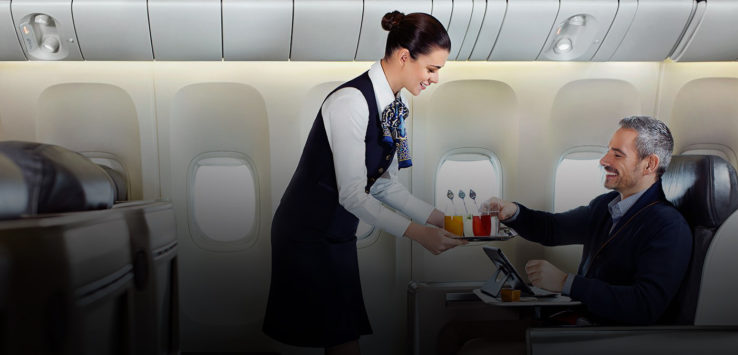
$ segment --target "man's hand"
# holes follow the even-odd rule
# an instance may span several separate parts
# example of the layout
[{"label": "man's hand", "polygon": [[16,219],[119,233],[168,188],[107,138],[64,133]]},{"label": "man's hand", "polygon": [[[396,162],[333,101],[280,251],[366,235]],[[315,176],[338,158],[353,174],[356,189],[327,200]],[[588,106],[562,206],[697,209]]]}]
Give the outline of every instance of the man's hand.
[{"label": "man's hand", "polygon": [[511,217],[516,213],[518,209],[518,205],[512,202],[503,200],[496,197],[492,197],[481,205],[479,209],[480,212],[484,212],[486,210],[493,211],[493,216],[496,211],[498,217],[501,222]]},{"label": "man's hand", "polygon": [[563,288],[567,276],[568,275],[556,267],[546,260],[531,260],[526,263],[525,268],[528,278],[533,285],[537,287],[556,292],[561,292]]},{"label": "man's hand", "polygon": [[425,226],[412,222],[405,232],[405,236],[419,243],[426,249],[435,255],[460,245],[467,244],[468,242],[454,237],[454,235],[443,229],[430,226]]}]

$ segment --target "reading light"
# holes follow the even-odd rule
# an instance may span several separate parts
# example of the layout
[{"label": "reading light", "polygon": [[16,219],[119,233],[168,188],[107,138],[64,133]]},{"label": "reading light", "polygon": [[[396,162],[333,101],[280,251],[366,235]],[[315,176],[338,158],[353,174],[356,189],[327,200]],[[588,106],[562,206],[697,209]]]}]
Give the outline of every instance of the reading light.
[{"label": "reading light", "polygon": [[585,24],[585,20],[584,16],[580,15],[576,15],[576,16],[571,17],[568,22],[572,25],[581,26]]},{"label": "reading light", "polygon": [[559,40],[555,43],[554,50],[557,53],[566,53],[570,52],[573,48],[571,40],[568,38],[563,38]]}]

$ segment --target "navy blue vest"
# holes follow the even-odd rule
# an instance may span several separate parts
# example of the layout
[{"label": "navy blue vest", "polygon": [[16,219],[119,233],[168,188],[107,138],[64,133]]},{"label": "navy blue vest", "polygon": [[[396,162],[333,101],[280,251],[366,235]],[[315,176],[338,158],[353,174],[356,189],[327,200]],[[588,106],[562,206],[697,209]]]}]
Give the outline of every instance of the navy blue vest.
[{"label": "navy blue vest", "polygon": [[[306,226],[318,231],[327,233],[328,237],[343,240],[354,237],[358,224],[358,219],[339,204],[335,170],[331,148],[326,134],[322,113],[319,111],[309,134],[298,166],[281,200],[280,207],[282,213],[296,226]],[[365,163],[367,170],[367,181],[364,193],[368,193],[371,187],[388,168],[395,154],[395,149],[382,142],[382,133],[374,90],[367,71],[356,78],[340,86],[331,93],[346,87],[359,89],[368,104],[369,116],[365,139]],[[334,132],[331,134],[343,134],[343,132]]]}]

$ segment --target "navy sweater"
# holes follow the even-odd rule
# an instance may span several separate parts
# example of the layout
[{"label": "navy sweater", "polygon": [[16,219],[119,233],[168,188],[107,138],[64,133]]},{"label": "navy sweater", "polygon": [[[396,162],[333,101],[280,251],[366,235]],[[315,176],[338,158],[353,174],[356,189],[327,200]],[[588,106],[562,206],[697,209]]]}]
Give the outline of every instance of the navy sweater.
[{"label": "navy sweater", "polygon": [[[611,232],[612,220],[607,206],[619,193],[612,192],[598,196],[587,205],[566,212],[555,214],[532,210],[520,205],[520,211],[515,221],[506,224],[515,229],[524,238],[548,246],[577,244],[584,244],[582,262],[571,288],[571,297],[582,302],[596,321],[603,323],[649,324],[671,319],[671,315],[665,313],[683,281],[691,256],[692,236],[689,226],[681,214],[665,199],[660,181],[656,181],[639,199],[618,222]],[[583,264],[587,257],[592,258],[588,270],[583,270]]]}]

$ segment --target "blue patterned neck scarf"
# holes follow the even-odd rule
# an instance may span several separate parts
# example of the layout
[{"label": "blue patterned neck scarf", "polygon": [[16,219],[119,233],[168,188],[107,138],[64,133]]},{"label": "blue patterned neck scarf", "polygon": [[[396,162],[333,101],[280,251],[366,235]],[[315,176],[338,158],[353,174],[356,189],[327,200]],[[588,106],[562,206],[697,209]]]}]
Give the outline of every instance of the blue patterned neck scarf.
[{"label": "blue patterned neck scarf", "polygon": [[406,133],[405,120],[409,113],[407,108],[398,97],[383,110],[381,117],[381,125],[383,132],[383,141],[390,146],[394,145],[396,148],[399,168],[406,168],[412,166],[412,161],[410,156]]}]

